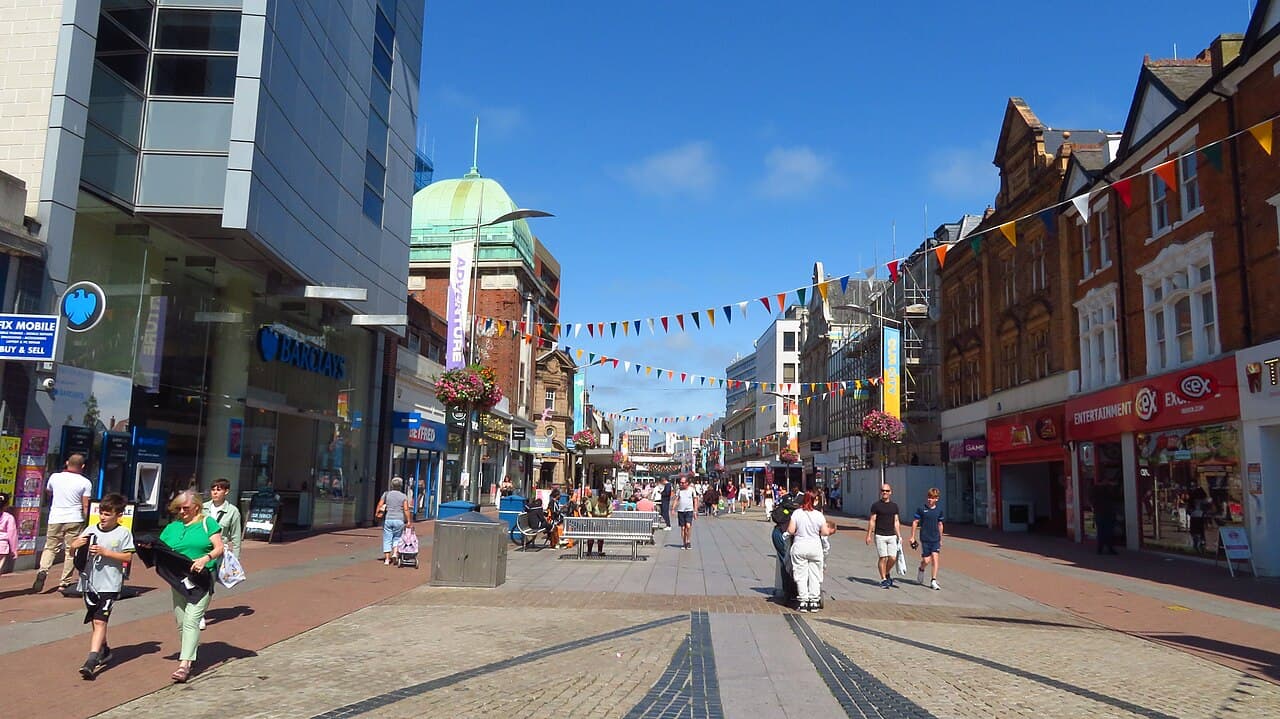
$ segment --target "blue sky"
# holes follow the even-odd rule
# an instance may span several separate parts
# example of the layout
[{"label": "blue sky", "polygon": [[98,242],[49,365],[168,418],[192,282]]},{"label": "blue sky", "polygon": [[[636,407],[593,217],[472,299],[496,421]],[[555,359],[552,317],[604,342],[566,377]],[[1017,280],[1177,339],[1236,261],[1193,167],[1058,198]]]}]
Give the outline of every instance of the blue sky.
[{"label": "blue sky", "polygon": [[[1089,5],[1035,2],[913,3],[777,2],[454,2],[426,3],[420,115],[434,152],[437,180],[461,176],[471,163],[473,117],[481,117],[480,171],[502,183],[518,205],[556,213],[533,228],[563,264],[562,322],[607,322],[702,310],[805,285],[819,259],[831,274],[848,274],[904,254],[940,223],[982,210],[994,197],[998,179],[991,160],[1008,96],[1022,96],[1047,126],[1121,130],[1143,56],[1191,58],[1221,33],[1244,32],[1252,5],[1248,0],[1150,0]],[[747,318],[696,331],[602,340],[583,336],[569,344],[630,361],[718,377],[736,353],[746,353],[771,320],[756,302]],[[593,403],[607,412],[640,406],[635,415],[663,416],[723,412],[724,393],[592,367]],[[695,432],[704,422],[659,428]]]}]

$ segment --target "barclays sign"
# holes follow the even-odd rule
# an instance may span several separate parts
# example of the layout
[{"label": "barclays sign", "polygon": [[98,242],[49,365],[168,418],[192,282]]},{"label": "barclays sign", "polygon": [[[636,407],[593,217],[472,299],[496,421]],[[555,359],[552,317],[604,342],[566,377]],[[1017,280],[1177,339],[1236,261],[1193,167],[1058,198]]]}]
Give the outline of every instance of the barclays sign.
[{"label": "barclays sign", "polygon": [[343,380],[346,376],[346,358],[316,345],[285,335],[271,327],[262,327],[257,334],[257,347],[263,362],[278,362],[291,365],[297,368],[337,380]]}]

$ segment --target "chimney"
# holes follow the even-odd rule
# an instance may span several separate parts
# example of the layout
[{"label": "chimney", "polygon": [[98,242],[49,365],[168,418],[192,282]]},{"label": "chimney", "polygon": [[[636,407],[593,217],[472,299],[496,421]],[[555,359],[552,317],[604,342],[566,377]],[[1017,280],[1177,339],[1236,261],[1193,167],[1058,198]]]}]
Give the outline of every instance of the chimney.
[{"label": "chimney", "polygon": [[1214,76],[1218,75],[1224,68],[1239,56],[1244,38],[1243,34],[1235,33],[1222,34],[1213,40],[1210,46],[1209,51]]}]

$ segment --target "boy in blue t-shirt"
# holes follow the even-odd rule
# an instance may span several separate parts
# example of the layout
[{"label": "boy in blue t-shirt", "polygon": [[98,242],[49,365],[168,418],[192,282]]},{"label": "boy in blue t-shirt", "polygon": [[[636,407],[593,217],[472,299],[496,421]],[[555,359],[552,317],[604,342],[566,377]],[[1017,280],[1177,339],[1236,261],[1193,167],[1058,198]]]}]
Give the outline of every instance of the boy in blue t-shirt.
[{"label": "boy in blue t-shirt", "polygon": [[926,568],[932,565],[930,587],[935,590],[941,590],[937,580],[939,568],[940,548],[944,520],[942,510],[938,505],[940,490],[936,488],[929,488],[927,495],[925,506],[918,508],[913,516],[912,527],[911,546],[914,550],[918,545],[921,553],[921,560],[917,575],[917,583],[923,586]]}]

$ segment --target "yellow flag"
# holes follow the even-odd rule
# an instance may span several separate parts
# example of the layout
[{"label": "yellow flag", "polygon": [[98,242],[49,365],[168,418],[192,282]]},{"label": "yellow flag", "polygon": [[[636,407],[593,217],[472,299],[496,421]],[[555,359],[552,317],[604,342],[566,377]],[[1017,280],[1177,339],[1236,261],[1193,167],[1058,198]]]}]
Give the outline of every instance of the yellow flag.
[{"label": "yellow flag", "polygon": [[503,337],[505,330],[505,323],[499,322],[497,325],[497,333],[498,337]]},{"label": "yellow flag", "polygon": [[1010,221],[999,226],[999,229],[1012,246],[1017,247],[1015,222]]},{"label": "yellow flag", "polygon": [[1272,121],[1265,122],[1250,128],[1250,133],[1269,156],[1272,152],[1272,142],[1273,138]]},{"label": "yellow flag", "polygon": [[709,307],[706,311],[711,326],[714,326],[715,322],[715,310],[710,308]]},{"label": "yellow flag", "polygon": [[823,301],[826,302],[827,300],[829,288],[828,283],[820,283],[817,287]]}]

